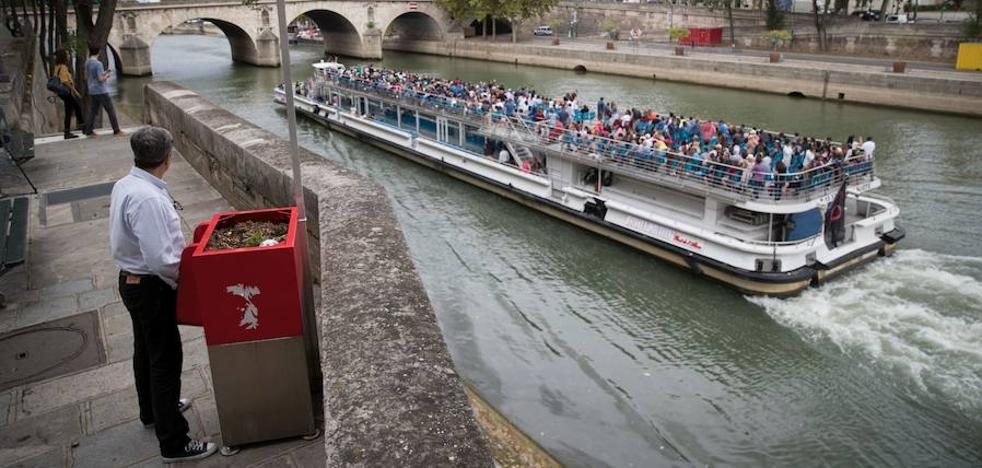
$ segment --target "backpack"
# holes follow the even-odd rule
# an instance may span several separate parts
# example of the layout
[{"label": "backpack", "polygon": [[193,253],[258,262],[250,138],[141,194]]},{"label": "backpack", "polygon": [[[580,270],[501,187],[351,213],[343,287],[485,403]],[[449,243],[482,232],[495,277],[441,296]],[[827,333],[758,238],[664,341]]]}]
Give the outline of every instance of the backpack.
[{"label": "backpack", "polygon": [[70,91],[67,86],[64,85],[59,77],[56,74],[48,79],[46,86],[48,90],[54,93],[60,97],[66,97],[70,95]]}]

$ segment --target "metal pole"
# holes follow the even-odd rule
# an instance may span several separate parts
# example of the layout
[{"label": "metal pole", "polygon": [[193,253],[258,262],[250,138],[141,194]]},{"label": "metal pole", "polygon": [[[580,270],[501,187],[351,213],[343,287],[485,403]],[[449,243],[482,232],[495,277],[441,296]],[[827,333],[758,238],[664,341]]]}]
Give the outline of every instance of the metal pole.
[{"label": "metal pole", "polygon": [[313,292],[309,256],[306,211],[296,127],[296,115],[291,64],[285,7],[285,0],[277,0],[278,33],[287,112],[288,120],[289,148],[291,159],[294,202],[299,214],[298,230],[296,238],[300,252],[303,285],[301,293],[304,332],[307,350],[308,370],[311,387],[317,394],[323,386],[319,352],[319,339],[314,312]]}]

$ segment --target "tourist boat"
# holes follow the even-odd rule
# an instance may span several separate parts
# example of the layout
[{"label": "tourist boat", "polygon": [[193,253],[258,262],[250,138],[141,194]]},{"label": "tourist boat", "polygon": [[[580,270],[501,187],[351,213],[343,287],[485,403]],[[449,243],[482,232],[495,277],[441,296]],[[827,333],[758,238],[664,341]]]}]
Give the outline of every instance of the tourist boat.
[{"label": "tourist boat", "polygon": [[[442,97],[399,94],[373,88],[330,72],[338,67],[324,62],[315,65],[315,75],[294,98],[297,111],[321,124],[573,224],[615,240],[689,270],[720,281],[748,294],[792,295],[881,256],[890,255],[905,232],[894,223],[900,212],[893,200],[870,192],[881,185],[870,161],[848,161],[833,168],[828,166],[793,175],[793,188],[773,183],[752,187],[728,177],[725,165],[706,171],[685,155],[663,153],[654,159],[630,158],[613,146],[600,154],[573,147],[570,135],[545,133],[524,119],[465,112],[462,107]],[[509,151],[509,162],[501,163],[484,149],[500,143]],[[277,87],[273,100],[284,105],[286,100],[285,90]]]}]

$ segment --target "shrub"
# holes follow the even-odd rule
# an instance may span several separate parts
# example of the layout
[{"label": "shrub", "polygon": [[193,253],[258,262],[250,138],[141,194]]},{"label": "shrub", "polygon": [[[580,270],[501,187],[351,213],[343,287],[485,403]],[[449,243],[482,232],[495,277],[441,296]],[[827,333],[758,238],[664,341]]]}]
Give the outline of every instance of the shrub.
[{"label": "shrub", "polygon": [[792,35],[789,31],[783,30],[770,30],[765,33],[764,37],[770,44],[772,48],[776,50],[778,47],[783,45],[787,43],[792,39]]},{"label": "shrub", "polygon": [[689,37],[690,33],[689,29],[684,27],[673,27],[669,29],[669,37],[674,41],[679,39]]}]

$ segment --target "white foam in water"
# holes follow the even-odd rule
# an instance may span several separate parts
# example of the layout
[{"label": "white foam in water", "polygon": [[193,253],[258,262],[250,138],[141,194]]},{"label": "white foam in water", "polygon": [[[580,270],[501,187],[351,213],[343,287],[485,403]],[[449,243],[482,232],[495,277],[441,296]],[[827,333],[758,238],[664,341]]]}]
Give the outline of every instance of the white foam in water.
[{"label": "white foam in water", "polygon": [[816,341],[828,339],[846,353],[867,355],[878,365],[901,371],[918,390],[943,398],[959,408],[977,415],[982,414],[982,258],[944,255],[915,249],[898,251],[893,257],[878,261],[856,272],[834,280],[821,288],[809,289],[799,296],[786,299],[754,297],[747,299],[763,307],[777,321]]}]

